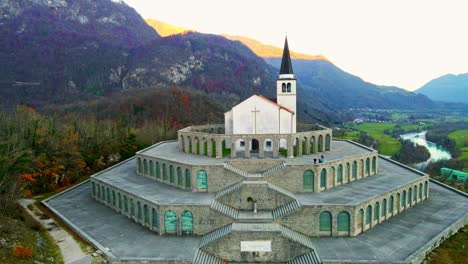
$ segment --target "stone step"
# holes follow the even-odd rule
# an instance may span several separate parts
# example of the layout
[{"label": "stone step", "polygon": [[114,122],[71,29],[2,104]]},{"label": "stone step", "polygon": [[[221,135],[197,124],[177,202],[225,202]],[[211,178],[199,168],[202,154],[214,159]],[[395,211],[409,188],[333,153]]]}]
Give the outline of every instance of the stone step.
[{"label": "stone step", "polygon": [[275,220],[284,216],[290,214],[295,211],[301,208],[301,205],[299,201],[298,200],[294,200],[281,206],[272,211],[272,215],[274,220]]},{"label": "stone step", "polygon": [[293,230],[282,225],[280,225],[280,228],[282,235],[294,241],[314,250],[315,250],[315,247],[309,237],[306,236]]},{"label": "stone step", "polygon": [[270,211],[257,211],[259,212],[255,213],[252,211],[241,211],[239,212],[238,221],[240,223],[272,223],[273,221],[272,212]]},{"label": "stone step", "polygon": [[284,163],[281,163],[264,171],[261,173],[263,177],[270,175],[282,169],[286,168],[286,163],[282,162]]},{"label": "stone step", "polygon": [[215,199],[217,199],[221,197],[237,190],[240,189],[242,182],[240,182],[235,184],[234,184],[227,187],[220,191],[215,195]]},{"label": "stone step", "polygon": [[202,240],[200,242],[199,247],[201,248],[205,246],[210,243],[215,241],[230,234],[232,230],[232,224],[231,224],[224,226],[213,231],[203,236]]},{"label": "stone step", "polygon": [[320,264],[324,263],[322,261],[315,250],[310,251],[310,252],[303,255],[297,257],[287,262],[287,264]]},{"label": "stone step", "polygon": [[213,200],[210,206],[210,208],[211,208],[221,213],[231,217],[235,219],[237,219],[239,214],[239,211],[216,200]]},{"label": "stone step", "polygon": [[296,199],[295,195],[291,192],[281,187],[276,185],[269,182],[268,185],[270,186],[268,187],[279,192],[294,199]]},{"label": "stone step", "polygon": [[203,251],[199,249],[198,249],[192,261],[193,264],[224,264],[224,261]]}]

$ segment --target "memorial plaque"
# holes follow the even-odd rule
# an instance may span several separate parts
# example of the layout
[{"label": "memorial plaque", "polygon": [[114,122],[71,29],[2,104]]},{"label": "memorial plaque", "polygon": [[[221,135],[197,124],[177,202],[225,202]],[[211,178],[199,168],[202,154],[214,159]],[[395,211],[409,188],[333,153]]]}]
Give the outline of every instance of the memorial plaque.
[{"label": "memorial plaque", "polygon": [[271,241],[259,240],[257,241],[241,241],[241,252],[271,252]]}]

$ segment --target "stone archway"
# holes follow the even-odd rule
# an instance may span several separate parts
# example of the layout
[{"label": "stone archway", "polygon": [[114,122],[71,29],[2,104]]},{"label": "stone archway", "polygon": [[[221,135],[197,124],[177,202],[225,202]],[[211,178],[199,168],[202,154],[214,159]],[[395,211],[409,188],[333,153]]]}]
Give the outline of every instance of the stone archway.
[{"label": "stone archway", "polygon": [[251,153],[258,153],[259,151],[259,141],[256,139],[252,139],[251,148]]}]

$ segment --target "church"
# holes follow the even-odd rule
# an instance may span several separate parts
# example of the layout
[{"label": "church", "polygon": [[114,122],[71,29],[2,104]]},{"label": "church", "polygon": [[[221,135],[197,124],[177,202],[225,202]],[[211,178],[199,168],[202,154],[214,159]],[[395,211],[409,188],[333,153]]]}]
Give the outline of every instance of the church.
[{"label": "church", "polygon": [[[225,113],[225,133],[238,135],[241,134],[289,134],[296,133],[296,80],[293,72],[287,38],[286,37],[285,41],[279,76],[276,83],[276,99],[272,100],[260,95],[255,94],[235,106],[229,111]],[[236,149],[241,150],[245,149],[245,142],[241,141],[237,143]],[[271,142],[266,141],[264,149],[268,151],[272,146]],[[259,141],[253,141],[250,145],[254,151],[259,147],[255,144]]]}]

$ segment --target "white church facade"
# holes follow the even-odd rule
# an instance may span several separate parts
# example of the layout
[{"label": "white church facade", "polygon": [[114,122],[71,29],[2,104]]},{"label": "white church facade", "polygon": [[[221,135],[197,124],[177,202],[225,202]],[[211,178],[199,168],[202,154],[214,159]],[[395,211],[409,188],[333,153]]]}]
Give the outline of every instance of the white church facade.
[{"label": "white church facade", "polygon": [[[229,135],[254,134],[291,134],[296,133],[296,94],[296,80],[293,73],[288,44],[286,38],[284,48],[279,77],[277,80],[276,95],[276,100],[269,99],[261,95],[253,95],[242,102],[235,106],[229,111],[225,113],[225,133]],[[236,143],[236,149],[240,150],[244,150],[246,142],[240,141]],[[264,147],[265,151],[271,151],[272,146],[271,142],[266,141]],[[254,141],[250,146],[253,150],[259,148]],[[232,145],[229,141],[227,145]]]}]

